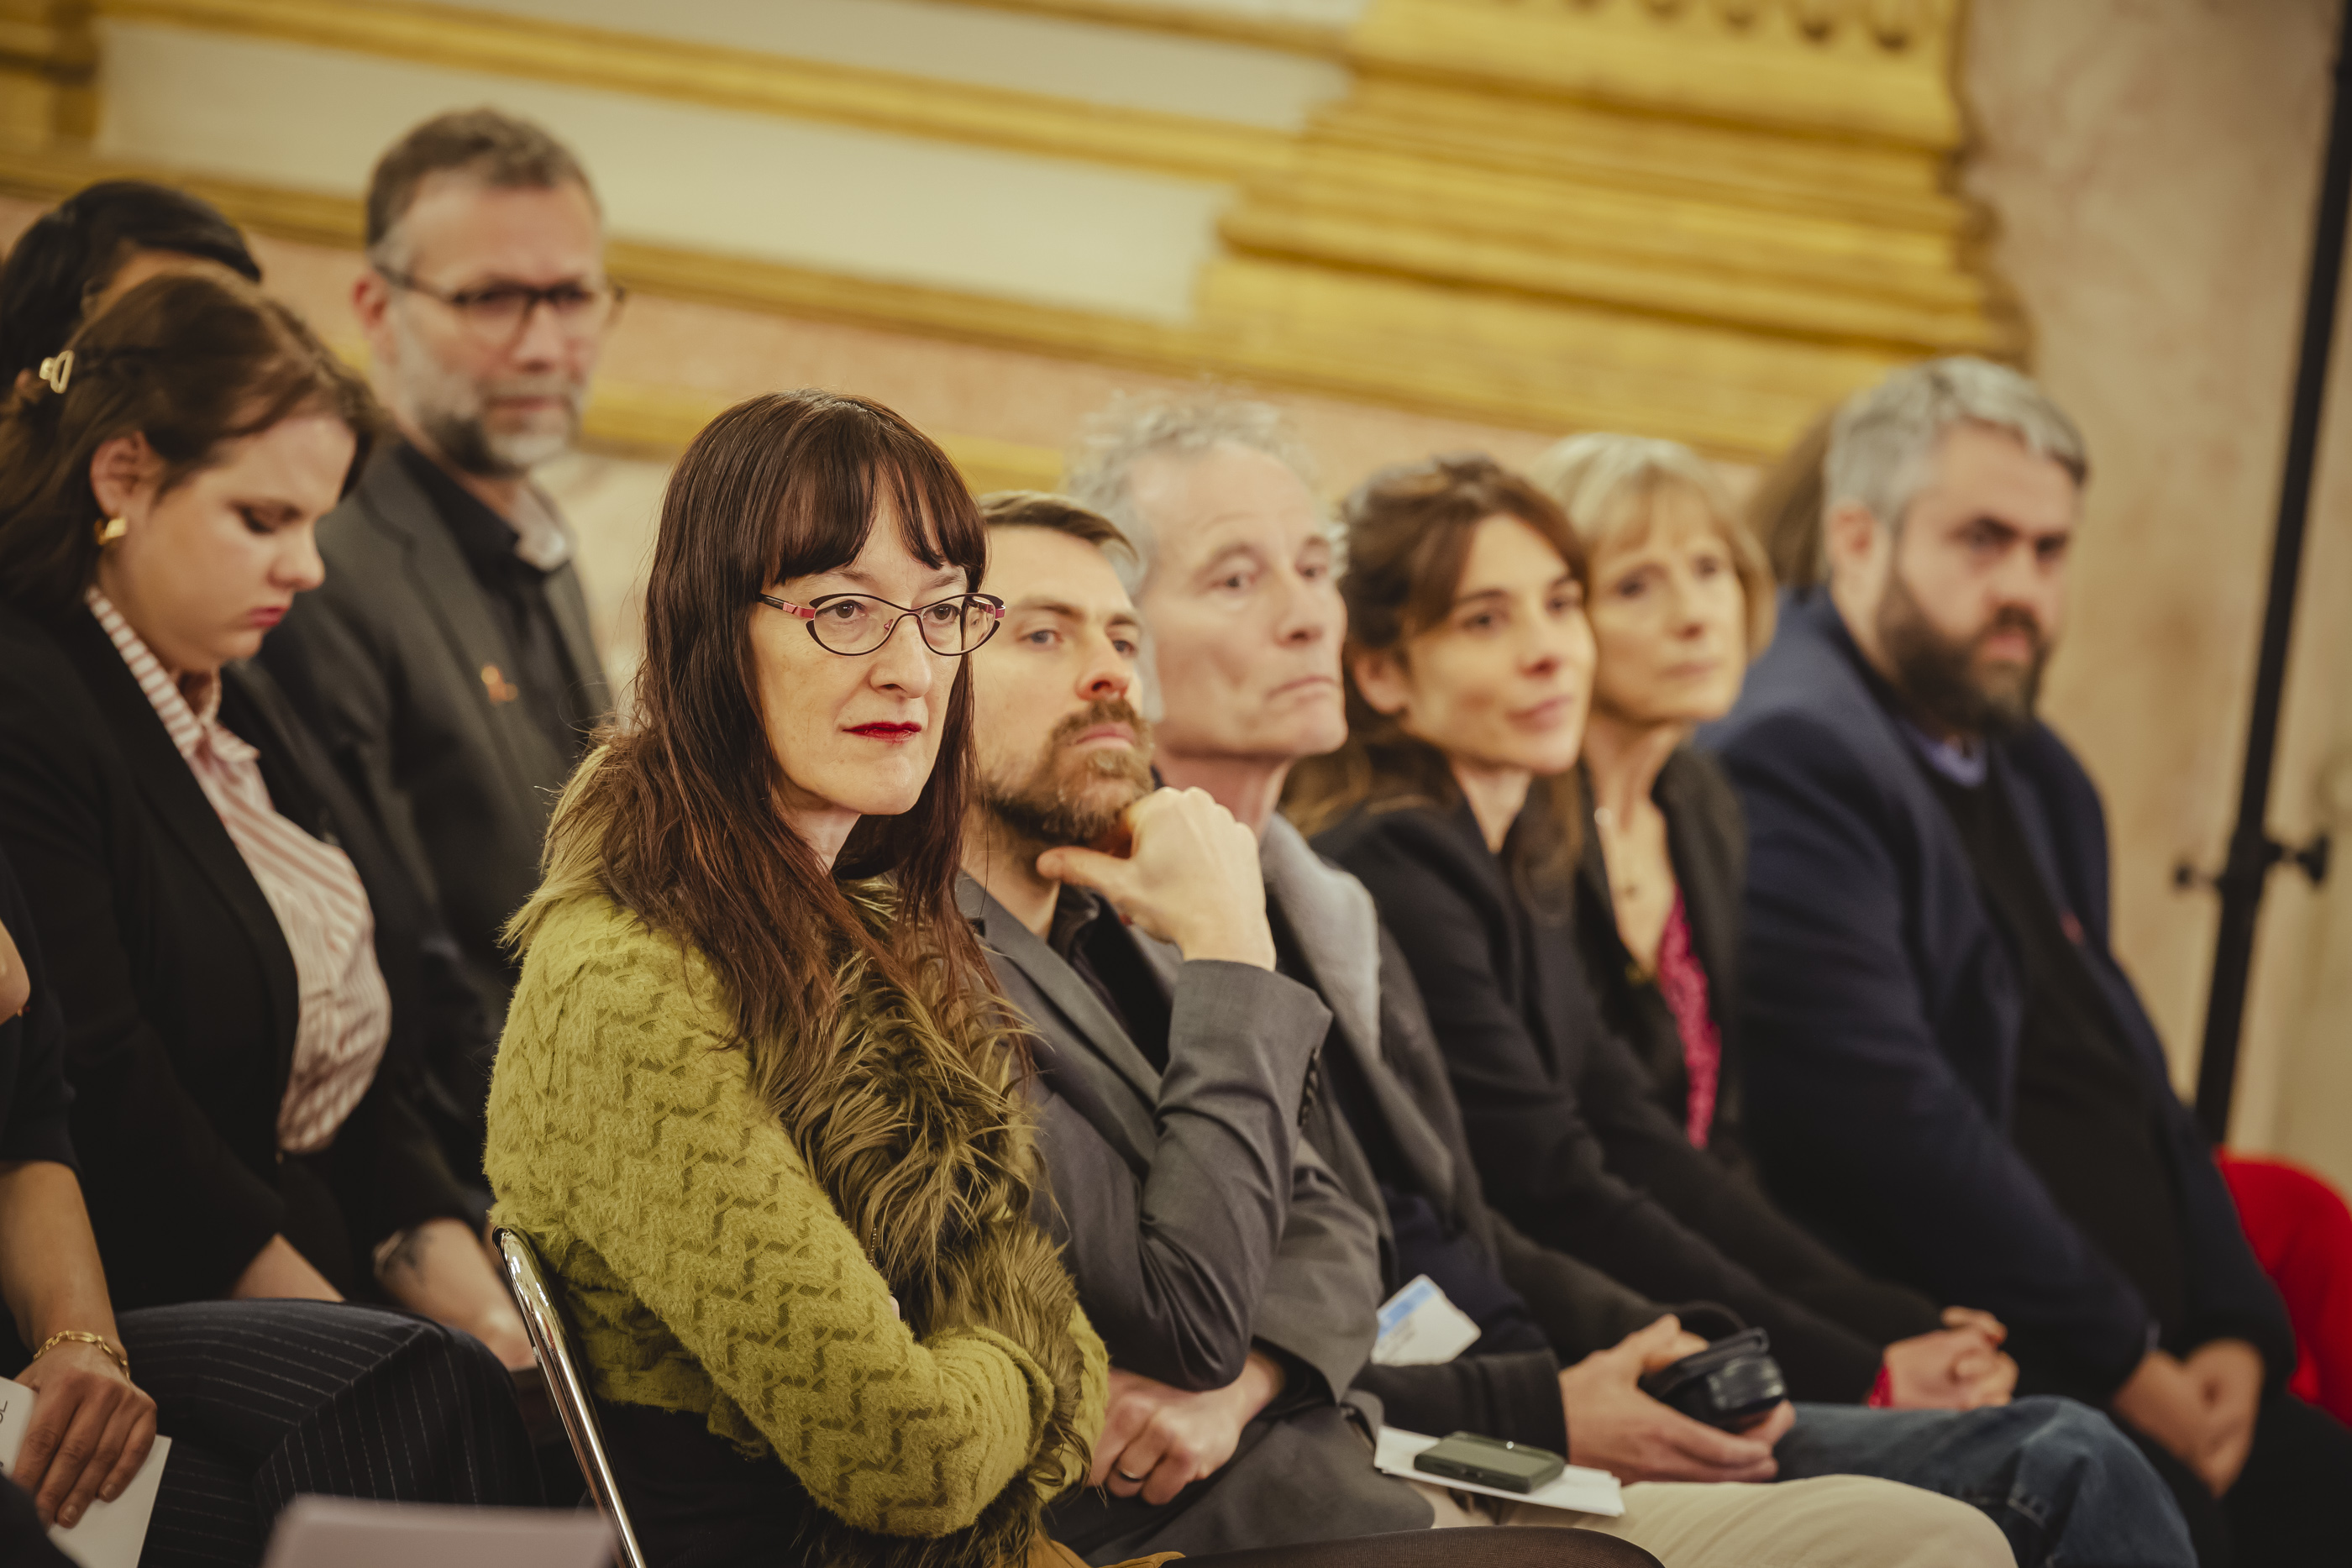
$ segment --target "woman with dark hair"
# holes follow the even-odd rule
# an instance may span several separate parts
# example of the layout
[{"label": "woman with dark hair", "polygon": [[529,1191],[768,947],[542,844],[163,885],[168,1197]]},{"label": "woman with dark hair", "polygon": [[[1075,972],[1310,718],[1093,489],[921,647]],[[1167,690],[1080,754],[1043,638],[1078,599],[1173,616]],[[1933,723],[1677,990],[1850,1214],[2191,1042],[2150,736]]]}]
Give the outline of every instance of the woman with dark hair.
[{"label": "woman with dark hair", "polygon": [[580,1333],[637,1534],[656,1563],[1019,1563],[1036,1543],[1040,1505],[1082,1478],[1103,1405],[1105,1358],[1051,1244],[1028,1218],[1035,1167],[1017,1081],[1023,1065],[952,891],[971,775],[969,653],[993,632],[1002,606],[980,593],[986,533],[965,485],[940,449],[888,410],[860,399],[800,392],[739,404],[698,435],[669,481],[651,569],[636,719],[583,763],[554,813],[542,886],[509,928],[527,956],[492,1080],[487,1162],[501,1221],[529,1234],[559,1279]]},{"label": "woman with dark hair", "polygon": [[1586,612],[1587,553],[1558,506],[1529,481],[1475,456],[1376,475],[1347,504],[1349,742],[1294,773],[1287,809],[1318,832],[1317,847],[1369,885],[1425,995],[1494,1203],[1523,1229],[1656,1300],[1718,1301],[1767,1330],[1796,1396],[1817,1401],[1962,1406],[2004,1398],[2015,1369],[1998,1353],[1993,1327],[1944,1327],[1933,1302],[1860,1276],[1693,1146],[1661,1106],[1650,1073],[1598,1015],[1575,946],[1573,912],[1580,812],[1574,776],[1591,698],[1596,644]]},{"label": "woman with dark hair", "polygon": [[239,279],[171,275],[142,284],[93,321],[0,416],[0,834],[57,961],[76,1095],[71,1123],[106,1271],[119,1306],[238,1295],[331,1299],[373,1291],[483,1338],[512,1365],[529,1364],[529,1343],[410,1097],[419,1012],[415,902],[372,826],[250,656],[293,597],[320,580],[311,527],[345,490],[375,425],[368,392],[291,313]]},{"label": "woman with dark hair", "polygon": [[132,289],[0,411],[0,849],[25,883],[24,905],[9,909],[31,1010],[0,1030],[0,1117],[9,1127],[0,1183],[0,1279],[22,1345],[0,1324],[0,1363],[41,1391],[37,1425],[117,1412],[56,1451],[106,1458],[29,1468],[44,1513],[78,1513],[100,1486],[117,1492],[142,1428],[126,1394],[175,1440],[142,1562],[254,1563],[276,1511],[298,1490],[433,1501],[535,1502],[541,1494],[509,1376],[472,1333],[336,1300],[370,1283],[358,1259],[394,1254],[375,1278],[400,1302],[494,1337],[521,1328],[405,1098],[411,926],[402,906],[372,899],[384,852],[264,677],[240,666],[288,596],[316,578],[308,529],[339,494],[373,424],[368,394],[289,313],[237,279],[172,276]]},{"label": "woman with dark hair", "polygon": [[40,363],[63,349],[76,328],[138,284],[166,272],[212,269],[258,283],[262,275],[238,230],[212,205],[184,192],[141,181],[109,181],[85,188],[40,216],[19,236],[0,270],[0,387],[37,374]]}]

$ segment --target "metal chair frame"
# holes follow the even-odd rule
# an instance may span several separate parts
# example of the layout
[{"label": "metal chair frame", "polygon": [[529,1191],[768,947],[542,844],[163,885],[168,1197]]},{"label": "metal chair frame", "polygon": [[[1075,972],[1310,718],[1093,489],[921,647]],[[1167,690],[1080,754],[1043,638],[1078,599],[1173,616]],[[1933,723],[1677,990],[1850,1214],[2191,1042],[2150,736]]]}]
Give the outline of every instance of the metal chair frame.
[{"label": "metal chair frame", "polygon": [[536,1251],[527,1236],[502,1226],[495,1230],[495,1240],[544,1375],[552,1402],[599,1509],[614,1529],[624,1568],[649,1568],[635,1534],[604,1444],[593,1400],[572,1344],[570,1328],[548,1285]]}]

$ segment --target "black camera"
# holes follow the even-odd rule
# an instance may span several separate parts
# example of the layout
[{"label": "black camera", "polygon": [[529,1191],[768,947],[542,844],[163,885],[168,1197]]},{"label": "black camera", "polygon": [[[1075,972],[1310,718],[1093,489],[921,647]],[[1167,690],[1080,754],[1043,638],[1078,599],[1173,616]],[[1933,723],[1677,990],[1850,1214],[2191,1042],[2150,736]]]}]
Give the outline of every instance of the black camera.
[{"label": "black camera", "polygon": [[1748,1328],[1639,1379],[1642,1390],[1677,1411],[1715,1427],[1737,1431],[1755,1422],[1789,1396],[1783,1373],[1769,1353],[1769,1334],[1763,1328]]}]

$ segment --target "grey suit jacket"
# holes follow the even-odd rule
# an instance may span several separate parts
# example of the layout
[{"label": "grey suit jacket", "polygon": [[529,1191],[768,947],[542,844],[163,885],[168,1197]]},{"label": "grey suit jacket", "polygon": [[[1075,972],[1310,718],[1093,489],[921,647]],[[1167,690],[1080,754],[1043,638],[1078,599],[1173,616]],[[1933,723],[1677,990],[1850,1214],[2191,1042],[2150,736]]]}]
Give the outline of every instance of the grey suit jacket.
[{"label": "grey suit jacket", "polygon": [[[512,979],[498,939],[501,925],[538,885],[540,851],[551,805],[573,765],[515,700],[496,700],[497,676],[521,666],[512,642],[430,498],[389,450],[377,456],[352,494],[318,526],[318,545],[328,568],[324,586],[301,597],[265,645],[263,659],[379,815],[387,833],[435,899],[494,1020],[501,1017]],[[568,563],[548,579],[548,597],[572,665],[593,687],[584,705],[602,711],[610,702],[577,574]]]},{"label": "grey suit jacket", "polygon": [[1040,1138],[1050,1186],[1037,1218],[1061,1241],[1083,1303],[1117,1366],[1193,1390],[1232,1382],[1254,1343],[1282,1354],[1294,1385],[1245,1429],[1234,1459],[1162,1508],[1089,1491],[1065,1496],[1048,1514],[1052,1535],[1095,1562],[1173,1549],[1193,1554],[1425,1527],[1432,1515],[1418,1495],[1374,1471],[1363,1431],[1379,1415],[1349,1413],[1338,1401],[1370,1355],[1380,1294],[1376,1227],[1298,1134],[1300,1095],[1311,1059],[1329,1028],[1330,1013],[1302,986],[1244,965],[1179,962],[1160,946],[1136,938],[1165,984],[1171,1009],[1168,1072],[1156,1072],[1084,979],[969,878],[960,890],[1003,988],[1031,1025]]}]

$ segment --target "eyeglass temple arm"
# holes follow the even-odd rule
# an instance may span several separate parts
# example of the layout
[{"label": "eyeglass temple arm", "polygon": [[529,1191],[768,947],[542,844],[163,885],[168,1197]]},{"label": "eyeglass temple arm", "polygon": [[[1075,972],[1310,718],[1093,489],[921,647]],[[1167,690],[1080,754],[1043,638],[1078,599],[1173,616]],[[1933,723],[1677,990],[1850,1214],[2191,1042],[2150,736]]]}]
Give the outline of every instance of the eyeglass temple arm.
[{"label": "eyeglass temple arm", "polygon": [[[765,593],[755,595],[760,601],[804,620],[813,621],[818,612],[815,609],[793,603]],[[963,596],[975,601],[992,620],[1001,621],[1006,613],[1006,607],[984,595],[972,594]],[[919,610],[902,610],[900,614],[918,613]]]}]

